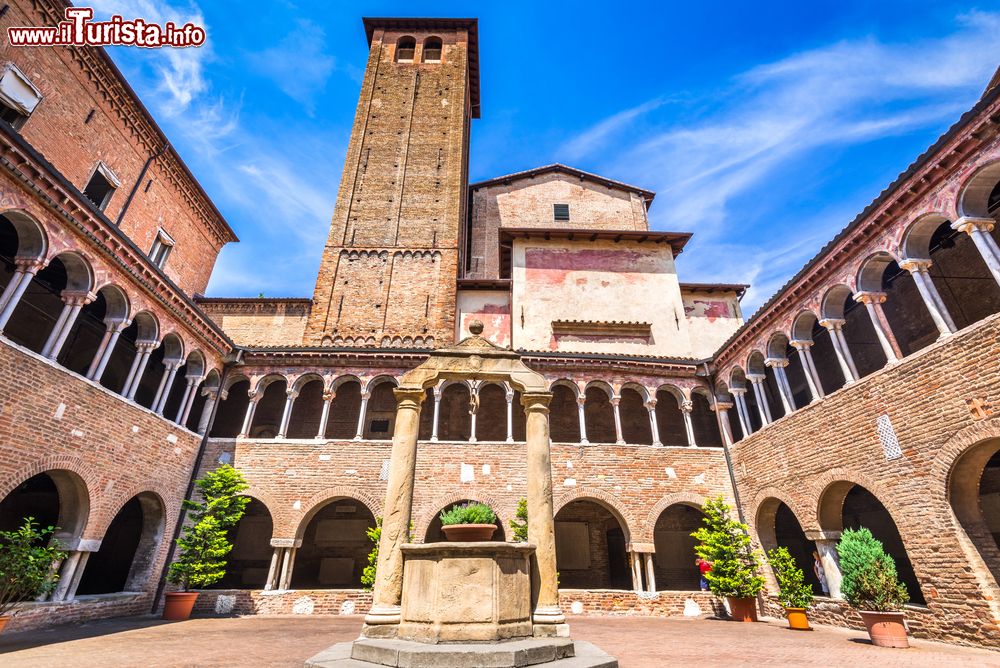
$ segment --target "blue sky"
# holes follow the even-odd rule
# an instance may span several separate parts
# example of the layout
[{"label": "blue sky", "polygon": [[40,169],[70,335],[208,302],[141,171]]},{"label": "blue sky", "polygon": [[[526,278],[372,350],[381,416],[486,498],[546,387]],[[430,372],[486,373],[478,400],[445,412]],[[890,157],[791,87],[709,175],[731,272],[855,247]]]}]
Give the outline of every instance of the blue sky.
[{"label": "blue sky", "polygon": [[367,54],[361,16],[474,16],[479,18],[483,117],[472,124],[471,179],[476,180],[560,161],[658,192],[650,214],[653,229],[694,232],[694,238],[677,262],[681,280],[752,283],[743,305],[747,316],[772,294],[976,101],[1000,60],[1000,6],[994,3],[904,2],[671,3],[543,2],[268,2],[236,14],[229,2],[98,0],[97,13],[201,23],[209,32],[205,48],[178,50],[110,49],[113,57],[242,240],[223,249],[208,291],[212,295],[310,296],[330,220]]}]

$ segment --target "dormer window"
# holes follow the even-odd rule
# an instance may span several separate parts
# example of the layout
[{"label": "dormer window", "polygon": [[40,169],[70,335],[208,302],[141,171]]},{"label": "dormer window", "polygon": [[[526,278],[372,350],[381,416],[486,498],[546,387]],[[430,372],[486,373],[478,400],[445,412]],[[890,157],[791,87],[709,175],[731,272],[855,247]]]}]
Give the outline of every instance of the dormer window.
[{"label": "dormer window", "polygon": [[0,119],[7,122],[15,129],[20,129],[34,110],[41,99],[41,93],[15,65],[8,63],[3,69],[0,75]]},{"label": "dormer window", "polygon": [[84,190],[84,195],[94,203],[99,209],[104,210],[109,202],[115,191],[120,184],[120,180],[115,175],[103,162],[99,162],[94,171]]},{"label": "dormer window", "polygon": [[428,37],[423,43],[422,59],[424,63],[440,63],[442,54],[442,40],[438,37]]},{"label": "dormer window", "polygon": [[554,222],[566,222],[570,221],[569,204],[557,203],[553,205],[554,215]]},{"label": "dormer window", "polygon": [[151,249],[149,255],[150,260],[159,268],[163,268],[174,245],[174,241],[161,227],[158,232]]},{"label": "dormer window", "polygon": [[396,45],[395,58],[396,62],[403,63],[410,63],[414,62],[416,42],[415,38],[408,36],[400,37]]}]

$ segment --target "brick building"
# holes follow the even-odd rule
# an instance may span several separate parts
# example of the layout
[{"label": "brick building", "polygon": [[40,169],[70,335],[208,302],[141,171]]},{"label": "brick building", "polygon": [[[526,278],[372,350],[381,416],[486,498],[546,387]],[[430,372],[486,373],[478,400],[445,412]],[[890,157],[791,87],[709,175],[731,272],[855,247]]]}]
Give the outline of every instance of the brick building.
[{"label": "brick building", "polygon": [[[252,503],[233,535],[235,546],[226,580],[199,599],[203,612],[361,613],[370,602],[358,584],[369,546],[364,532],[381,513],[395,410],[395,379],[482,321],[486,339],[516,351],[549,382],[558,568],[567,611],[655,614],[712,609],[711,597],[698,592],[691,537],[703,500],[721,494],[737,505],[762,546],[787,545],[810,574],[813,550],[821,554],[833,590],[815,609],[829,623],[858,624],[839,597],[835,543],[844,527],[868,525],[894,555],[913,598],[909,616],[916,634],[970,644],[1000,644],[1000,418],[995,417],[1000,299],[1000,253],[994,228],[1000,212],[1000,87],[989,87],[982,99],[746,323],[739,302],[746,285],[684,283],[682,250],[692,234],[648,229],[654,192],[558,164],[469,184],[469,134],[480,113],[477,22],[463,19],[365,19],[370,54],[332,221],[312,298],[201,298],[216,255],[235,236],[106,55],[96,49],[1,49],[0,110],[0,365],[0,527],[9,528],[29,513],[54,526],[71,552],[52,600],[31,603],[15,622],[22,627],[150,610],[154,603],[182,499],[197,472],[230,461],[247,475]],[[470,380],[429,386],[423,405],[415,493],[414,541],[440,540],[439,511],[462,499],[486,502],[499,514],[502,540],[525,489],[524,417],[516,388]],[[65,6],[56,0],[12,2],[0,25],[52,24]]]}]

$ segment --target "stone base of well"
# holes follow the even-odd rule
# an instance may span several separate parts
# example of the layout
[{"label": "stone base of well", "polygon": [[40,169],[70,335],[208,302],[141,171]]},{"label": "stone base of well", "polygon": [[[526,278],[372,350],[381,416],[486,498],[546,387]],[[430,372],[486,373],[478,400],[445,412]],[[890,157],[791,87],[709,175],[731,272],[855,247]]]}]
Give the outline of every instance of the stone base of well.
[{"label": "stone base of well", "polygon": [[418,642],[399,640],[373,640],[365,639],[334,645],[305,662],[305,668],[374,668],[378,666],[417,668],[445,667],[450,668],[518,668],[530,666],[545,668],[618,668],[618,661],[590,643],[558,639],[530,638],[488,643],[452,643],[432,645]]}]

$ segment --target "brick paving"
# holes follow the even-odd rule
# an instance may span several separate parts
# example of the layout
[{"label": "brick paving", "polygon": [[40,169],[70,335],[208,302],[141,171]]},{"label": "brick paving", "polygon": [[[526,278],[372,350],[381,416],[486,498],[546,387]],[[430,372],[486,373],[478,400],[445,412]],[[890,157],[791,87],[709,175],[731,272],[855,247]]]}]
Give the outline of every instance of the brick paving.
[{"label": "brick paving", "polygon": [[[194,620],[171,624],[149,617],[106,620],[79,625],[0,635],[0,666],[7,668],[71,667],[75,668],[160,667],[300,667],[305,659],[331,644],[357,638],[361,621],[360,617],[257,617]],[[870,647],[865,633],[826,626],[809,633],[788,631],[783,621],[769,621],[751,625],[723,621],[625,617],[583,617],[570,619],[574,637],[591,641],[620,659],[621,668],[671,665],[707,667],[716,666],[806,665],[819,662],[829,665],[864,665],[921,667],[964,666],[1000,666],[1000,652],[947,645],[918,640],[906,651]]]}]

